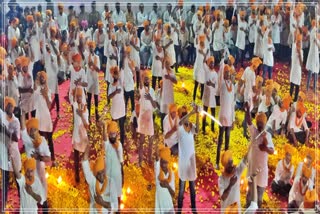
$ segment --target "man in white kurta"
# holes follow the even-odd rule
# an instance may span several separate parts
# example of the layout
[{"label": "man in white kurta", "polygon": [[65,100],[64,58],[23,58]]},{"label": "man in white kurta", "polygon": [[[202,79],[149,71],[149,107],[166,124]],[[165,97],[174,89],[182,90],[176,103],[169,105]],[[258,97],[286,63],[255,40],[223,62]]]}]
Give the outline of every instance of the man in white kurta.
[{"label": "man in white kurta", "polygon": [[120,207],[120,199],[122,195],[122,189],[124,181],[123,172],[123,147],[121,142],[117,139],[118,135],[118,124],[114,121],[110,121],[106,124],[105,131],[107,132],[105,136],[106,138],[105,142],[104,143],[105,157],[106,167],[106,175],[112,179],[113,184],[111,183],[115,188],[114,193],[118,199],[118,204]]},{"label": "man in white kurta", "polygon": [[189,181],[190,194],[191,200],[191,204],[192,212],[196,212],[196,198],[195,185],[195,181],[197,177],[196,170],[196,164],[194,138],[194,134],[198,133],[199,127],[199,114],[197,114],[196,121],[196,126],[189,121],[189,117],[194,114],[198,112],[198,108],[195,104],[192,111],[188,115],[186,106],[181,107],[181,110],[178,110],[180,113],[179,117],[181,118],[179,122],[178,132],[179,154],[178,168],[179,182],[178,207],[178,213],[181,213],[181,209],[183,208],[183,203],[185,188],[186,181]]},{"label": "man in white kurta", "polygon": [[243,61],[245,57],[245,53],[246,35],[248,31],[248,25],[246,21],[245,20],[245,11],[240,11],[240,13],[238,15],[238,28],[236,42],[235,46],[238,48],[238,57],[236,57],[236,61],[237,63],[240,62],[242,67],[243,67]]},{"label": "man in white kurta", "polygon": [[314,82],[313,86],[314,90],[315,93],[317,89],[317,85],[319,70],[319,52],[320,42],[319,37],[317,33],[316,20],[312,20],[312,28],[310,34],[310,46],[307,60],[306,65],[306,69],[308,70],[307,85],[307,91],[309,88],[310,81],[312,76],[314,76]]},{"label": "man in white kurta", "polygon": [[[272,137],[270,133],[264,131],[267,120],[266,114],[262,113],[258,113],[256,116],[256,128],[252,123],[252,121],[249,108],[248,103],[245,103],[246,119],[249,128],[251,139],[250,138],[251,143],[249,147],[248,161],[248,174],[250,175],[258,171],[260,171],[256,178],[257,183],[258,201],[258,206],[261,207],[263,194],[265,189],[268,185],[268,155],[274,153],[274,146],[272,141]],[[247,196],[246,203],[246,207],[250,207],[249,206],[253,198],[251,191],[248,191]],[[252,183],[249,182],[249,188],[253,189]]]},{"label": "man in white kurta", "polygon": [[171,154],[176,155],[178,154],[178,132],[177,134],[178,127],[178,123],[179,121],[177,113],[177,106],[173,103],[169,105],[168,109],[169,113],[164,117],[163,122],[163,126],[164,144],[167,146],[171,149]]},{"label": "man in white kurta", "polygon": [[240,192],[240,186],[241,176],[244,169],[245,169],[247,160],[245,158],[240,162],[238,166],[233,165],[233,161],[232,154],[230,150],[227,150],[222,154],[221,159],[222,165],[224,166],[224,170],[223,172],[219,177],[218,181],[219,193],[221,200],[221,209],[223,214],[225,209],[236,202],[237,204],[236,208],[237,206],[238,212],[236,213],[241,213]]},{"label": "man in white kurta", "polygon": [[292,45],[291,65],[290,76],[290,96],[292,96],[294,91],[294,102],[296,102],[298,98],[302,76],[303,56],[302,43],[301,45],[302,39],[302,35],[298,35],[295,42]]}]

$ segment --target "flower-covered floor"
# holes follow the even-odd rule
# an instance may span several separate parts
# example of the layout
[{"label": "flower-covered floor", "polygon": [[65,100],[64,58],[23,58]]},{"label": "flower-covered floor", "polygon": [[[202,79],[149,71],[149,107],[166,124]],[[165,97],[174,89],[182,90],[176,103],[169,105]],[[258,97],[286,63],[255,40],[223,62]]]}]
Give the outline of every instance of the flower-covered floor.
[{"label": "flower-covered floor", "polygon": [[[75,183],[73,168],[73,157],[71,141],[72,129],[72,116],[71,107],[67,100],[69,81],[59,86],[61,108],[60,119],[56,119],[55,108],[51,111],[55,129],[53,137],[56,156],[58,167],[51,168],[51,164],[47,164],[48,190],[48,201],[53,213],[57,211],[63,212],[79,212],[83,213],[88,211],[89,203],[88,188],[81,171],[81,180],[79,184]],[[155,204],[155,189],[153,167],[144,164],[141,169],[137,165],[137,143],[133,141],[128,118],[126,135],[124,177],[125,177],[121,207],[124,211],[131,212],[135,211],[144,212],[152,212]],[[222,172],[213,169],[215,161],[218,132],[217,124],[213,133],[208,128],[206,136],[200,133],[196,138],[197,173],[196,188],[197,211],[213,213],[220,205],[218,186],[218,177]],[[178,83],[175,87],[175,100],[178,105],[190,105],[192,101],[193,83],[193,72],[192,68],[181,67],[177,75]],[[244,117],[244,112],[237,111],[234,128],[231,134],[230,148],[233,152],[237,164],[247,151],[249,143],[243,136],[242,122]],[[320,105],[315,105],[316,99],[315,93],[310,90],[307,95],[308,120],[313,121],[311,143],[316,143],[316,138],[319,116]],[[263,197],[264,201],[263,206],[280,214],[287,207],[287,199],[272,194],[268,187]],[[290,70],[288,64],[276,63],[274,75],[274,79],[281,84],[280,95],[289,91],[289,74]],[[273,139],[276,150],[274,155],[269,156],[269,184],[271,183],[276,164],[283,156],[283,146],[287,141],[283,136]],[[101,152],[101,144],[102,138],[95,124],[93,108],[89,135],[91,150],[91,159],[94,159],[97,153]],[[18,211],[19,205],[16,186],[12,175],[7,208]],[[100,94],[99,111],[100,115],[111,106],[106,106],[106,85],[103,80],[103,74],[101,73],[100,84],[101,96]],[[245,204],[246,184],[246,171],[241,178],[241,204]],[[293,159],[295,165],[304,158],[305,147],[299,147]],[[156,133],[155,141],[162,142],[162,135],[160,131],[160,118],[156,117]],[[186,187],[184,203],[184,208],[189,209],[190,203],[189,188]],[[172,166],[176,173],[176,199],[178,194],[177,160],[173,160]],[[306,83],[306,71],[303,75],[303,83]],[[20,142],[22,157],[26,158]],[[302,84],[302,91],[306,90],[305,84]],[[183,82],[187,93],[182,88]],[[216,111],[217,116],[219,111],[219,106]],[[319,161],[316,166],[319,171]],[[318,185],[320,180],[318,175],[317,181]],[[201,98],[197,97],[198,104]],[[105,115],[110,118],[110,113]]]}]

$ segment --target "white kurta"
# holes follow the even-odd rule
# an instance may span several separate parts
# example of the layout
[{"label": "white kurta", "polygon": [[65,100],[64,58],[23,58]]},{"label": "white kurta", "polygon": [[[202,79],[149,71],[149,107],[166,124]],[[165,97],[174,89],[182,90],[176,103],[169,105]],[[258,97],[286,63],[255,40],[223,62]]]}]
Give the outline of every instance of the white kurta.
[{"label": "white kurta", "polygon": [[[205,80],[204,91],[202,101],[204,106],[211,108],[217,107],[216,106],[216,100],[215,96],[217,95],[218,79],[218,76],[216,71],[214,70],[211,71],[207,65],[205,63],[204,67],[205,71]],[[210,82],[214,84],[215,86],[213,87],[206,84],[208,82]]]},{"label": "white kurta", "polygon": [[57,56],[53,53],[49,54],[48,52],[45,52],[45,67],[48,78],[48,86],[51,91],[56,94],[58,93],[58,78],[57,80],[58,69]]},{"label": "white kurta", "polygon": [[264,113],[268,112],[269,108],[268,110],[269,107],[274,105],[275,103],[272,97],[270,97],[270,103],[268,106],[266,103],[266,95],[262,95],[261,97],[260,95],[260,99],[261,101],[258,108],[258,112],[264,112]]},{"label": "white kurta", "polygon": [[285,109],[282,113],[280,110],[279,106],[277,105],[276,104],[273,108],[272,114],[270,116],[268,120],[266,125],[271,128],[273,127],[273,123],[275,122],[275,130],[278,130],[282,127],[280,126],[286,124],[287,118],[287,112]]},{"label": "white kurta", "polygon": [[[175,124],[178,128],[178,122],[179,122],[177,117],[173,120],[169,114],[167,114],[164,119],[163,122],[163,135],[165,136],[174,126]],[[176,130],[170,137],[166,139],[164,137],[164,143],[170,148],[176,144],[178,143],[178,134]],[[170,123],[170,119],[172,120],[172,124]]]},{"label": "white kurta", "polygon": [[[143,89],[139,89],[140,97],[139,101],[140,105],[140,114],[138,118],[138,133],[150,136],[153,136],[154,134],[153,112],[154,109],[152,105],[151,101],[145,99],[145,97],[144,97],[146,93],[145,87],[141,88]],[[149,93],[151,96],[154,101],[155,99],[155,95],[154,91],[150,86],[149,91]]]},{"label": "white kurta", "polygon": [[[28,158],[31,158],[31,155],[35,152],[39,153],[42,156],[46,156],[50,157],[51,155],[48,145],[48,144],[45,138],[41,136],[42,141],[38,148],[34,148],[34,146],[32,140],[28,134],[26,129],[23,129],[21,133],[22,139],[25,149]],[[45,199],[42,200],[46,201],[47,193],[47,180],[45,174],[46,174],[45,169],[45,162],[37,160],[36,163],[36,175],[40,180],[45,191]]]},{"label": "white kurta", "polygon": [[[228,197],[224,200],[221,200],[221,209],[225,209],[232,204],[236,202],[237,202],[239,207],[238,212],[239,214],[241,209],[240,204],[240,187],[241,175],[243,171],[246,166],[244,162],[242,160],[241,163],[236,167],[235,172],[235,176],[237,176],[237,180],[230,190],[229,193]],[[230,180],[231,177],[228,177],[221,175],[218,180],[219,193],[220,197],[222,196],[225,190],[229,186]],[[224,213],[224,211],[221,211],[221,213]]]},{"label": "white kurta", "polygon": [[[113,79],[110,72],[110,68],[114,66],[117,66],[119,61],[119,51],[117,47],[111,45],[111,41],[110,41],[107,48],[108,57],[107,63],[106,66],[106,71],[105,80],[110,83],[112,80]],[[110,59],[109,57],[113,56],[112,55],[117,57],[117,60],[114,59]]]},{"label": "white kurta", "polygon": [[[82,166],[85,177],[86,180],[89,186],[90,196],[90,214],[95,213],[99,213],[99,212],[96,208],[95,196],[96,194],[96,183],[97,179],[96,178],[93,174],[90,168],[90,166],[88,160],[82,162]],[[108,177],[107,176],[108,182],[107,186],[104,192],[101,196],[103,200],[108,202],[110,203],[112,212],[117,212],[118,208],[118,201],[117,196],[115,190],[115,185],[114,187],[112,178]],[[108,210],[102,207],[101,212],[104,213],[108,213]],[[99,181],[99,189],[100,187],[101,189],[102,185]]]},{"label": "white kurta", "polygon": [[248,25],[246,21],[241,21],[238,15],[238,27],[236,43],[235,46],[242,50],[246,49],[245,48],[246,38],[246,33],[243,31],[239,29],[242,28],[246,31],[248,27]]},{"label": "white kurta", "polygon": [[[290,82],[296,84],[296,85],[300,85],[301,84],[302,74],[302,68],[299,61],[297,48],[296,47],[296,43],[293,43],[292,46],[291,66],[290,75]],[[301,47],[300,53],[303,60],[303,51]]]},{"label": "white kurta", "polygon": [[173,87],[174,85],[172,81],[168,79],[165,78],[165,75],[170,75],[171,77],[175,77],[175,75],[172,70],[168,73],[165,67],[162,70],[162,79],[163,83],[162,90],[160,110],[163,113],[168,113],[168,105],[174,103],[174,94]]},{"label": "white kurta", "polygon": [[8,96],[14,99],[17,105],[18,103],[19,105],[19,96],[18,83],[17,76],[15,76],[14,75],[13,80],[9,80],[7,77],[5,80],[5,92],[6,96]]},{"label": "white kurta", "polygon": [[223,49],[224,49],[223,33],[224,29],[223,25],[223,21],[220,20],[220,22],[217,22],[217,21],[212,24],[212,28],[213,30],[217,23],[218,27],[217,28],[214,32],[213,35],[213,50],[215,51],[219,51]]},{"label": "white kurta", "polygon": [[158,51],[154,43],[152,45],[153,53],[152,70],[152,76],[159,77],[163,76],[162,75],[161,70],[162,72],[162,64],[161,60],[156,60],[156,56],[160,56],[158,57],[163,58],[164,56],[164,52],[161,48],[161,52]]},{"label": "white kurta", "polygon": [[[255,42],[254,47],[254,55],[258,57],[263,58],[263,36],[261,36],[261,34],[257,31],[260,30],[261,32],[261,27],[257,24],[257,28],[255,29],[257,29]],[[256,22],[258,23],[260,22]]]},{"label": "white kurta", "polygon": [[[316,171],[314,167],[313,166],[311,172],[311,176],[308,181],[309,185],[309,189],[314,189],[315,182],[316,176]],[[302,175],[302,170],[304,162],[300,162],[297,167],[295,176],[294,181],[299,180],[299,179]]]},{"label": "white kurta", "polygon": [[[268,44],[268,42],[264,42],[264,47],[263,60],[263,64],[268,66],[273,67],[274,65],[274,59],[273,55],[274,45],[272,44]],[[271,50],[268,49],[271,48]]]},{"label": "white kurta", "polygon": [[189,132],[186,131],[183,125],[178,127],[178,135],[179,151],[178,172],[179,178],[183,181],[195,181],[197,176],[196,171],[196,167],[195,148],[194,141],[195,127],[193,126]]},{"label": "white kurta", "polygon": [[[0,156],[0,168],[7,171],[13,171],[11,161],[14,161],[15,167],[19,170],[21,170],[21,158],[19,150],[18,143],[13,141],[9,138],[2,132],[0,134],[0,139],[4,139],[4,141],[1,141],[0,146],[1,155]],[[20,123],[18,119],[13,115],[12,121],[9,122],[7,119],[7,116],[5,112],[3,112],[0,108],[0,115],[2,123],[9,131],[11,133],[16,133],[16,134],[19,140],[20,136]],[[10,160],[9,159],[9,155],[14,159]],[[8,143],[9,147],[6,146],[6,143]]]},{"label": "white kurta", "polygon": [[[196,48],[197,52],[196,54],[196,58],[194,66],[194,80],[195,80],[200,83],[203,84],[205,83],[205,79],[204,62],[204,55],[199,53],[200,47],[199,43]],[[207,52],[207,48],[205,47],[201,50],[205,53]]]},{"label": "white kurta", "polygon": [[111,110],[111,116],[113,120],[116,120],[121,118],[125,116],[125,108],[124,93],[123,84],[121,79],[120,78],[114,86],[112,82],[109,86],[108,95],[108,96],[112,93],[119,89],[121,90],[121,92],[116,94],[115,95],[112,99]]},{"label": "white kurta", "polygon": [[[301,204],[304,200],[304,195],[301,194],[300,185],[300,177],[298,177],[294,182],[289,193],[288,203],[292,202],[294,200],[297,204],[299,207]],[[302,192],[308,191],[307,190],[309,183],[308,183],[304,186],[302,186]]]},{"label": "white kurta", "polygon": [[245,85],[244,92],[244,101],[249,103],[252,111],[253,105],[253,101],[252,99],[254,94],[253,91],[253,86],[255,86],[255,80],[256,78],[255,73],[252,69],[251,71],[251,67],[247,67],[244,72],[241,79],[243,80]]},{"label": "white kurta", "polygon": [[121,197],[122,193],[122,182],[121,165],[123,162],[123,148],[121,143],[119,143],[119,145],[117,149],[115,149],[109,141],[105,141],[104,144],[105,151],[106,171],[107,176],[111,178],[114,183],[110,185],[116,186],[115,187],[115,194],[117,197]]},{"label": "white kurta", "polygon": [[[174,211],[174,207],[172,197],[168,189],[160,186],[160,182],[158,178],[160,171],[161,167],[160,165],[160,161],[156,161],[154,167],[155,165],[155,175],[156,185],[155,204],[155,212],[158,213],[162,213],[171,214],[175,213]],[[169,184],[171,188],[175,191],[175,180],[174,173],[175,172],[171,171],[171,180]],[[169,173],[166,173],[164,177],[166,180],[169,176]]]},{"label": "white kurta", "polygon": [[[75,70],[72,64],[69,68],[70,72],[70,77],[71,75],[70,81],[69,98],[70,103],[73,104],[75,102],[73,94],[73,90],[75,90],[76,86],[74,82],[75,80],[80,79],[82,83],[83,82],[86,82],[87,84],[87,76],[84,69],[82,67],[79,71],[75,71]],[[82,96],[82,103],[85,104],[86,102],[86,98],[84,89],[82,86],[83,91]],[[80,85],[79,87],[81,87]]]},{"label": "white kurta", "polygon": [[[176,62],[176,56],[174,48],[174,44],[172,43],[173,44],[169,45],[165,51],[168,56],[169,57],[171,61],[171,65],[174,65]],[[172,37],[165,36],[163,42],[163,46],[166,46],[172,39]]]},{"label": "white kurta", "polygon": [[272,27],[272,39],[274,44],[279,44],[280,42],[280,28],[282,20],[282,17],[279,13],[278,16],[274,15],[271,16],[271,20],[273,24]]},{"label": "white kurta", "polygon": [[[135,66],[139,68],[140,68],[140,57],[139,52],[141,51],[137,51],[133,46],[131,46],[131,50],[130,55],[132,59],[135,63]],[[137,36],[137,41],[135,45],[136,46],[140,48],[140,40]],[[135,38],[132,38],[132,35],[130,39],[134,40],[135,42]]]},{"label": "white kurta", "polygon": [[[72,140],[73,148],[78,151],[83,152],[85,151],[85,147],[84,140],[88,138],[87,133],[87,131],[82,121],[81,117],[77,114],[77,110],[79,107],[78,103],[74,101],[73,106],[74,122],[73,129]],[[89,124],[88,119],[88,111],[87,108],[83,114],[83,116],[87,124]],[[82,106],[86,108],[86,106],[85,104],[81,104],[84,105]]]},{"label": "white kurta", "polygon": [[[48,107],[45,99],[43,95],[41,94],[40,89],[41,86],[37,86],[39,87],[34,91],[35,101],[36,117],[39,121],[39,131],[48,132],[52,132],[53,130],[53,126],[51,118],[50,111]],[[49,88],[48,93],[48,97],[50,102],[52,101],[51,96],[51,92]]]},{"label": "white kurta", "polygon": [[235,120],[235,110],[234,106],[235,104],[234,99],[235,95],[235,86],[232,85],[232,90],[230,93],[227,89],[225,80],[222,80],[221,84],[220,93],[220,103],[219,120],[223,127],[231,127],[233,123]]},{"label": "white kurta", "polygon": [[[34,97],[33,93],[29,93],[21,93],[20,96],[20,106],[23,112],[30,112],[34,110]],[[34,81],[33,83],[32,73],[29,68],[29,76],[27,76],[21,73],[18,73],[18,83],[19,87],[26,89],[27,88],[33,88]],[[30,66],[29,67],[30,69]]]},{"label": "white kurta", "polygon": [[255,43],[257,34],[257,27],[256,23],[252,23],[255,21],[257,21],[257,20],[256,16],[255,18],[252,18],[252,16],[249,16],[248,24],[249,30],[249,34],[248,38],[250,43]]},{"label": "white kurta", "polygon": [[[99,73],[95,70],[90,68],[88,64],[90,60],[93,63],[100,69],[100,60],[98,55],[89,53],[85,56],[87,62],[86,62],[88,67],[87,70],[87,82],[88,80],[87,92],[92,94],[99,95]],[[97,61],[96,62],[96,63],[93,62]]]},{"label": "white kurta", "polygon": [[[260,150],[258,145],[262,144],[263,138],[261,135],[257,140],[256,137],[257,137],[259,133],[257,129],[254,125],[250,125],[249,128],[251,139],[251,150],[249,151],[248,158],[249,162],[248,171],[248,175],[251,175],[259,169],[261,170],[259,174],[256,177],[256,182],[257,186],[265,188],[268,184],[268,153]],[[266,132],[266,137],[268,142],[267,147],[270,148],[274,148],[273,142],[272,141],[272,137],[270,133]]]},{"label": "white kurta", "polygon": [[319,49],[315,41],[316,40],[319,45],[320,42],[317,36],[317,28],[313,28],[311,31],[310,36],[310,46],[307,60],[306,64],[306,68],[308,71],[311,70],[313,74],[314,73],[318,74],[319,72]]},{"label": "white kurta", "polygon": [[[284,161],[284,159],[283,159],[279,161],[276,168],[274,181],[277,183],[281,180],[287,184],[291,181],[290,180],[293,176],[294,170],[294,166],[291,164],[290,170],[288,172],[283,166],[284,163],[287,168],[290,164],[289,165],[285,162]],[[284,180],[281,179],[285,178],[287,177],[290,179]]]},{"label": "white kurta", "polygon": [[[16,179],[18,184],[19,184],[20,200],[20,212],[21,214],[26,213],[31,213],[38,214],[38,209],[37,202],[26,190],[26,179],[24,175],[23,176],[22,174],[20,179]],[[38,177],[35,176],[33,184],[31,186],[33,192],[41,197],[41,201],[40,204],[42,205],[45,201],[46,198],[44,190],[40,181]]]}]

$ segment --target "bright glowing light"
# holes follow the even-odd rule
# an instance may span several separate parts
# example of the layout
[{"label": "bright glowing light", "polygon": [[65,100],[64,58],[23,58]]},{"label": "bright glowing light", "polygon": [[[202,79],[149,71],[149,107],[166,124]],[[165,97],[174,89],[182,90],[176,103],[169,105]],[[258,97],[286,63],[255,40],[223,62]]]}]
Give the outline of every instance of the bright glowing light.
[{"label": "bright glowing light", "polygon": [[177,169],[178,166],[176,162],[173,163],[173,168],[176,169]]},{"label": "bright glowing light", "polygon": [[120,209],[124,209],[124,204],[121,204],[120,207]]},{"label": "bright glowing light", "polygon": [[274,152],[274,155],[277,155],[278,153],[276,149]]},{"label": "bright glowing light", "polygon": [[182,86],[182,88],[185,88],[185,83],[183,81]]},{"label": "bright glowing light", "polygon": [[240,184],[243,185],[244,181],[245,180],[241,179]]},{"label": "bright glowing light", "polygon": [[223,125],[219,122],[221,121],[219,121],[210,114],[203,110],[200,112],[200,116],[201,115],[203,114],[207,116],[215,122],[220,126],[221,126]]},{"label": "bright glowing light", "polygon": [[304,158],[304,162],[307,163],[307,158]]},{"label": "bright glowing light", "polygon": [[131,190],[129,186],[127,189],[127,194],[130,194],[131,192]]},{"label": "bright glowing light", "polygon": [[62,181],[62,177],[60,175],[57,180],[57,181],[59,185]]},{"label": "bright glowing light", "polygon": [[125,194],[124,193],[121,197],[121,201],[125,202],[127,198]]},{"label": "bright glowing light", "polygon": [[47,179],[49,176],[49,174],[47,172],[45,176]]},{"label": "bright glowing light", "polygon": [[248,186],[246,189],[247,193],[249,189],[249,188]]}]

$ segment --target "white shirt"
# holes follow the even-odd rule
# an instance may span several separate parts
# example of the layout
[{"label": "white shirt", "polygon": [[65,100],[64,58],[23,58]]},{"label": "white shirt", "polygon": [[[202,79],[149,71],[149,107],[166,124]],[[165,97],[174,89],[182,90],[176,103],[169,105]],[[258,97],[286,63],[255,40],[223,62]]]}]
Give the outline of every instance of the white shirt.
[{"label": "white shirt", "polygon": [[[90,168],[89,161],[85,160],[86,161],[82,161],[82,166],[85,177],[86,180],[89,186],[90,196],[90,213],[98,213],[98,211],[95,206],[96,204],[95,200],[96,190],[96,183],[97,179],[96,178],[93,174]],[[115,187],[112,183],[112,178],[108,177],[107,176],[108,182],[108,183],[106,188],[103,194],[101,195],[103,200],[109,202],[111,206],[111,210],[115,213],[118,209],[118,201],[117,196],[115,193]],[[108,210],[102,207],[101,212],[104,213],[108,213]],[[101,188],[103,184],[102,185],[99,181],[99,188]]]},{"label": "white shirt", "polygon": [[[228,197],[224,200],[221,199],[221,209],[225,209],[232,204],[236,202],[238,203],[239,209],[239,214],[240,212],[240,189],[240,185],[241,175],[243,171],[246,166],[244,162],[242,160],[241,163],[236,167],[235,172],[235,176],[237,176],[237,180],[235,184],[230,189]],[[231,177],[226,177],[222,175],[220,175],[218,181],[219,193],[220,197],[222,196],[225,190],[229,186],[230,180]],[[223,211],[220,212],[224,213]]]},{"label": "white shirt", "polygon": [[[177,142],[178,144],[178,134],[176,130],[170,137],[166,139],[165,136],[174,126],[175,124],[178,128],[178,123],[179,121],[177,117],[173,120],[170,115],[171,114],[167,114],[164,119],[163,122],[163,127],[164,143],[170,148],[176,144]],[[171,125],[170,120],[171,118],[172,123]]]},{"label": "white shirt", "polygon": [[[223,35],[224,31],[223,22],[221,19],[220,22],[215,21],[212,25],[213,35],[213,50],[215,51],[219,51],[223,49],[224,47]],[[216,25],[218,25],[217,29],[214,30],[214,29]]]},{"label": "white shirt", "polygon": [[[273,58],[274,45],[272,44],[270,44],[267,42],[264,43],[265,49],[263,53],[263,64],[269,66],[273,67],[274,65],[274,56]],[[271,50],[267,50],[270,48],[271,48]]]},{"label": "white shirt", "polygon": [[[247,67],[244,72],[241,79],[243,80],[245,85],[244,92],[244,100],[247,101],[252,102],[253,92],[252,87],[255,86],[255,78],[256,80],[255,72],[251,70],[251,67]],[[251,104],[250,106],[252,106]]]},{"label": "white shirt", "polygon": [[[294,199],[298,206],[302,205],[301,204],[304,200],[304,195],[301,194],[300,185],[300,177],[298,177],[294,182],[289,193],[288,203],[292,202]],[[307,190],[308,186],[308,182],[305,186],[302,186],[302,192],[308,191]]]},{"label": "white shirt", "polygon": [[60,31],[67,30],[68,30],[68,16],[63,12],[61,16],[59,12],[57,16],[57,21]]},{"label": "white shirt", "polygon": [[[82,67],[78,72],[74,69],[73,65],[70,65],[69,69],[70,71],[70,77],[71,75],[70,82],[69,99],[72,104],[74,102],[73,97],[72,91],[76,88],[74,81],[78,79],[81,79],[81,82],[86,82],[87,84],[87,76],[84,69]],[[85,94],[83,89],[83,103],[86,103]]]},{"label": "white shirt", "polygon": [[112,14],[112,19],[115,24],[120,23],[118,22],[122,22],[124,25],[126,22],[126,18],[124,13],[121,9],[119,13],[119,15],[115,9]]},{"label": "white shirt", "polygon": [[119,146],[116,150],[109,141],[105,141],[104,144],[105,154],[106,168],[106,172],[107,176],[111,178],[114,183],[111,185],[115,186],[115,193],[117,197],[121,197],[122,193],[122,182],[121,165],[123,162],[123,150],[122,143],[119,142]]},{"label": "white shirt", "polygon": [[248,24],[249,30],[249,36],[248,38],[250,43],[255,43],[256,39],[257,29],[257,25],[253,23],[253,22],[257,20],[257,18],[254,18],[253,20],[252,16],[249,16]]},{"label": "white shirt", "polygon": [[[20,213],[32,213],[36,214],[38,213],[38,209],[37,202],[26,190],[26,179],[24,175],[21,175],[21,178],[16,180],[19,185],[20,199]],[[31,186],[33,192],[41,197],[41,201],[40,203],[42,206],[45,201],[45,193],[41,183],[38,177],[37,178],[35,175],[33,184]]]},{"label": "white shirt", "polygon": [[276,104],[273,108],[273,111],[268,120],[267,125],[268,127],[273,128],[273,124],[275,121],[275,130],[279,130],[281,127],[281,125],[285,125],[286,124],[287,116],[287,112],[285,109],[282,113],[280,110],[279,106],[277,105]]},{"label": "white shirt", "polygon": [[151,25],[155,25],[160,16],[159,15],[158,11],[156,12],[153,10],[152,10],[149,15],[149,18]]},{"label": "white shirt", "polygon": [[[248,27],[248,25],[246,21],[241,21],[239,15],[238,16],[238,27],[236,43],[236,47],[241,48],[239,49],[244,50],[245,48],[245,44],[246,34],[247,33],[243,32],[246,31]],[[243,30],[240,30],[240,28],[244,28],[243,29],[244,31],[241,31]]]},{"label": "white shirt", "polygon": [[148,20],[148,14],[144,12],[142,14],[140,10],[137,14],[137,26],[139,27],[143,27],[143,22],[146,20]]},{"label": "white shirt", "polygon": [[235,97],[235,87],[236,86],[232,85],[232,90],[230,93],[227,89],[225,80],[224,79],[221,81],[220,96],[220,105],[219,120],[223,127],[231,127],[233,123],[235,120],[235,107],[234,109],[235,103],[234,101]]},{"label": "white shirt", "polygon": [[[290,78],[290,82],[296,84],[296,85],[300,85],[301,84],[302,76],[302,67],[299,60],[298,56],[298,52],[296,47],[296,43],[294,42],[292,45],[291,65]],[[301,57],[303,60],[303,52],[302,47],[300,51]]]},{"label": "white shirt", "polygon": [[[44,97],[40,92],[41,86],[38,86],[34,93],[36,114],[36,117],[39,121],[39,130],[45,132],[52,132],[53,130],[53,126],[49,109],[47,105],[46,101]],[[50,102],[52,101],[50,88],[49,90],[48,88],[48,95],[47,93]]]},{"label": "white shirt", "polygon": [[179,151],[178,172],[179,178],[183,181],[195,181],[197,176],[196,171],[196,167],[195,150],[194,141],[195,127],[193,126],[189,132],[186,131],[183,125],[182,125],[178,127],[178,133]]},{"label": "white shirt", "polygon": [[152,41],[152,34],[150,30],[149,29],[149,33],[147,36],[144,29],[141,34],[141,46],[150,46]]},{"label": "white shirt", "polygon": [[[125,116],[125,104],[124,100],[123,83],[120,77],[116,85],[112,85],[114,84],[112,82],[109,86],[108,95],[109,95],[114,92],[118,89],[121,89],[121,92],[114,95],[114,96],[112,99],[111,112],[111,116],[113,120],[116,120],[121,118]],[[124,71],[120,72],[123,73],[123,72]]]},{"label": "white shirt", "polygon": [[[202,101],[204,106],[209,107],[209,108],[216,107],[216,100],[215,96],[217,95],[218,81],[218,76],[216,71],[214,70],[210,70],[206,63],[204,66],[205,77],[204,90]],[[214,84],[214,87],[207,85],[207,82],[210,82]]]},{"label": "white shirt", "polygon": [[296,123],[296,113],[295,111],[291,113],[289,121],[289,129],[293,129],[295,133],[303,131],[302,129],[303,127],[304,131],[308,130],[309,129],[307,125],[306,118],[305,120],[305,115],[301,116],[303,117],[301,125],[299,127]]},{"label": "white shirt", "polygon": [[261,97],[260,95],[260,99],[261,101],[258,108],[258,112],[264,112],[264,113],[268,112],[269,108],[268,110],[269,107],[274,105],[275,103],[271,95],[270,99],[270,103],[269,106],[267,106],[266,101],[267,97],[266,99],[266,95],[262,95]]},{"label": "white shirt", "polygon": [[280,29],[282,21],[282,17],[279,13],[278,16],[272,15],[271,18],[272,23],[275,23],[272,26],[272,39],[274,43],[275,44],[279,44],[280,42]]},{"label": "white shirt", "polygon": [[[254,125],[250,125],[252,126],[249,126],[249,130],[251,138],[251,148],[249,151],[248,158],[249,162],[248,171],[248,175],[250,175],[255,172],[259,169],[262,171],[256,176],[257,186],[262,187],[266,187],[268,184],[268,158],[269,154],[267,152],[259,150],[259,145],[262,144],[263,138],[261,135],[257,140],[256,137],[257,137],[259,133],[257,129]],[[273,142],[272,141],[272,137],[270,133],[266,132],[266,137],[268,142],[267,147],[270,148],[274,148]]]},{"label": "white shirt", "polygon": [[317,29],[316,27],[312,29],[310,33],[310,46],[307,60],[306,65],[306,69],[309,70],[311,70],[313,74],[314,73],[318,74],[319,72],[319,49],[315,42],[315,39],[318,43],[319,44],[320,42],[317,36]]},{"label": "white shirt", "polygon": [[125,58],[123,62],[124,66],[123,71],[120,73],[123,73],[124,83],[124,90],[127,92],[133,91],[134,89],[134,75],[131,69],[128,64],[129,61],[128,58]]},{"label": "white shirt", "polygon": [[93,35],[93,42],[94,40],[98,48],[100,48],[104,46],[104,42],[105,42],[107,35],[106,37],[106,33],[104,29],[103,28],[102,33],[99,33],[99,29],[96,29]]},{"label": "white shirt", "polygon": [[171,24],[175,22],[174,21],[172,15],[172,10],[170,15],[168,10],[166,10],[163,15],[163,22],[164,24],[169,23]]},{"label": "white shirt", "polygon": [[[288,164],[283,160],[285,159],[283,159],[279,161],[277,165],[275,173],[275,177],[274,179],[276,183],[281,180],[285,182],[287,184],[289,183],[291,178],[293,177],[294,171],[294,167],[290,162],[290,164]],[[283,166],[284,163],[286,168],[287,166],[287,168],[291,165],[289,172],[288,170],[287,172]],[[281,177],[286,177],[289,176],[289,179],[287,180],[282,180]]]}]

